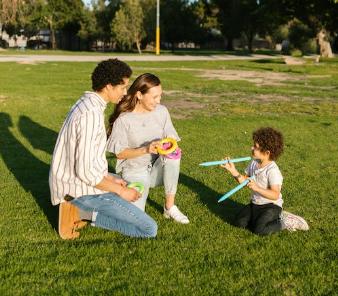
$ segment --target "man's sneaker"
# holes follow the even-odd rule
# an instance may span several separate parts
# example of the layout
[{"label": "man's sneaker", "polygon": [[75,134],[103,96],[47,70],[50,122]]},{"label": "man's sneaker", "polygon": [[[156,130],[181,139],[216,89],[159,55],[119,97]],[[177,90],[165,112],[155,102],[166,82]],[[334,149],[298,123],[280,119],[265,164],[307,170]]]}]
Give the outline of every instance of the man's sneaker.
[{"label": "man's sneaker", "polygon": [[301,217],[293,214],[286,211],[283,211],[281,215],[281,218],[282,224],[286,227],[284,228],[290,231],[302,230],[306,231],[309,230],[309,227],[306,221]]},{"label": "man's sneaker", "polygon": [[177,222],[184,224],[188,224],[189,223],[189,219],[180,211],[176,205],[173,205],[168,211],[164,206],[164,217],[168,219],[172,218],[174,220]]}]

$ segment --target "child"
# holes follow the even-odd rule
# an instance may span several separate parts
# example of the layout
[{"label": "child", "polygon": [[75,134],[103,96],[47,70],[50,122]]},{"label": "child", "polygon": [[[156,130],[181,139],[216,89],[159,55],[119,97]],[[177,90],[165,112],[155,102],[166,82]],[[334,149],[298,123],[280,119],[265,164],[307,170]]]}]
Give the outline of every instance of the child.
[{"label": "child", "polygon": [[281,230],[286,229],[293,231],[297,229],[304,230],[308,230],[308,226],[305,220],[298,216],[288,213],[286,215],[286,219],[280,219],[282,211],[282,207],[283,201],[281,192],[281,188],[283,179],[282,175],[275,161],[280,156],[283,151],[283,137],[281,133],[270,127],[261,128],[253,132],[253,139],[252,156],[254,160],[249,164],[245,172],[246,176],[240,174],[233,163],[227,163],[221,166],[229,171],[236,180],[241,183],[248,177],[254,176],[254,180],[250,181],[247,186],[252,190],[251,203],[242,209],[236,219],[235,224],[236,226],[249,229],[255,234],[265,235],[277,232]]}]

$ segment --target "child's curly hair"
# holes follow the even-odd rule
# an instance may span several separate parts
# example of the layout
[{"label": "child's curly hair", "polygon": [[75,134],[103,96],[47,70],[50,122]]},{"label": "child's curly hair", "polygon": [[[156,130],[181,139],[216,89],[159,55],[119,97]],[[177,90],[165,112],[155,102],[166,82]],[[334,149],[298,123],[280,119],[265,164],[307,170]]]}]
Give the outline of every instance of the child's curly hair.
[{"label": "child's curly hair", "polygon": [[123,83],[123,78],[128,78],[131,76],[132,72],[131,68],[125,63],[117,59],[109,59],[99,63],[94,70],[91,76],[92,82],[92,89],[95,91],[99,91],[103,89],[106,85],[111,84],[115,86]]},{"label": "child's curly hair", "polygon": [[259,145],[261,153],[262,152],[264,152],[269,151],[270,153],[270,157],[269,155],[270,160],[275,160],[282,154],[284,146],[283,135],[278,131],[270,127],[263,127],[265,128],[260,128],[257,130],[253,132],[253,136],[252,136],[254,143],[260,144]]}]

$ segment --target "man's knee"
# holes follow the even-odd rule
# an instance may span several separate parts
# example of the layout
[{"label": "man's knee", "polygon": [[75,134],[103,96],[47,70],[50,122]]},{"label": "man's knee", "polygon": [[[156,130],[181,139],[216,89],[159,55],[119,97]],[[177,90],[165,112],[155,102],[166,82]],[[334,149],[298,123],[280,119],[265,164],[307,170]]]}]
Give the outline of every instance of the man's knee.
[{"label": "man's knee", "polygon": [[146,237],[153,238],[157,236],[158,226],[156,222],[152,219],[151,220],[146,227],[145,231]]}]

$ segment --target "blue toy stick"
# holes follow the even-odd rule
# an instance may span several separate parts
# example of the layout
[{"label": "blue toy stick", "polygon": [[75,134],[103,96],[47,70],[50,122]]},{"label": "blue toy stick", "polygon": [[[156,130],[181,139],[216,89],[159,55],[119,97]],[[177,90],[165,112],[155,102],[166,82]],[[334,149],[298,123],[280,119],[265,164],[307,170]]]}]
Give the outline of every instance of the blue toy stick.
[{"label": "blue toy stick", "polygon": [[218,201],[219,203],[223,201],[241,189],[246,186],[249,182],[249,181],[254,179],[254,176],[248,178],[247,179],[237,186],[231,190],[221,197]]},{"label": "blue toy stick", "polygon": [[228,162],[233,163],[239,162],[248,161],[252,159],[251,157],[241,157],[243,158],[239,158],[227,160],[215,161],[201,163],[198,165],[202,166],[206,166],[204,167],[218,165],[228,163]]}]

